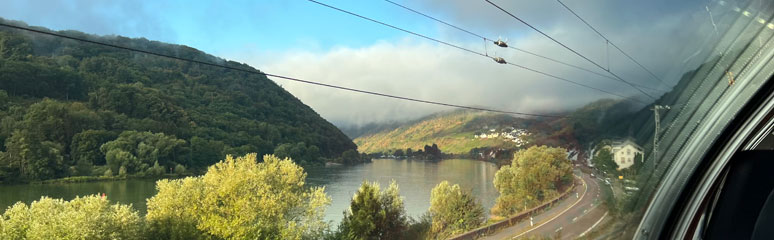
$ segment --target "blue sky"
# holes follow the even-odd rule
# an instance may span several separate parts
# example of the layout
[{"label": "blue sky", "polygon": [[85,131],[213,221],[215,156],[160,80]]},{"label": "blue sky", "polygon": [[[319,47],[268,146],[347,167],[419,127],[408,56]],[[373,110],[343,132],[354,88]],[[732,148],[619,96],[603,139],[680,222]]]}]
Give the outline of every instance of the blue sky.
[{"label": "blue sky", "polygon": [[[74,0],[60,1],[33,0],[29,1],[7,1],[0,10],[0,16],[9,19],[24,21],[31,25],[43,26],[58,30],[72,29],[100,35],[114,34],[132,37],[140,37],[167,42],[188,45],[216,55],[250,48],[265,51],[284,51],[292,49],[309,49],[317,51],[324,51],[337,46],[360,47],[371,45],[378,41],[395,41],[406,34],[387,28],[305,1],[292,0],[234,1],[157,1],[153,0],[119,1]],[[434,23],[382,1],[327,0],[330,4],[432,36],[438,36],[438,30]]]},{"label": "blue sky", "polygon": [[[569,110],[598,99],[614,97],[544,76],[505,65],[367,21],[303,0],[218,1],[148,0],[119,1],[83,0],[6,0],[0,10],[0,17],[58,30],[76,30],[92,34],[137,37],[190,46],[222,58],[246,63],[266,72],[361,89],[421,99],[523,112],[550,113]],[[498,4],[595,61],[611,63],[611,68],[630,82],[666,89],[678,81],[681,74],[701,62],[710,52],[707,44],[712,30],[707,9],[711,10],[721,31],[738,16],[728,9],[735,4],[746,5],[748,1],[729,1],[724,7],[714,0],[671,1],[569,0],[563,1],[603,33],[663,79],[667,84],[660,84],[620,53],[605,54],[606,42],[554,1],[516,0],[495,0]],[[593,66],[482,1],[470,0],[394,0],[402,4],[490,38],[507,37],[510,45],[589,68]],[[342,125],[411,119],[449,108],[399,101],[300,84],[274,79],[279,84],[332,122]],[[484,41],[380,0],[319,0],[326,3],[397,26],[481,52],[485,52]],[[499,49],[489,44],[486,50],[489,54],[503,57],[512,62],[618,94],[646,99],[629,86],[508,49]]]}]

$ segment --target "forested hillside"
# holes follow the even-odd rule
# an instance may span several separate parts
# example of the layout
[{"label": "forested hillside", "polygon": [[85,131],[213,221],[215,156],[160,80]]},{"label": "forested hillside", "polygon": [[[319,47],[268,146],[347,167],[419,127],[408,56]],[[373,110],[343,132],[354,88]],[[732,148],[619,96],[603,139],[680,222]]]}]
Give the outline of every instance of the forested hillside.
[{"label": "forested hillside", "polygon": [[[252,152],[289,157],[304,165],[340,160],[343,152],[351,158],[356,147],[349,138],[303,103],[266,77],[181,61],[0,27],[0,144],[0,181],[26,181],[70,176],[114,174],[149,174],[188,169],[202,169],[223,158],[225,154],[243,155]],[[223,60],[189,47],[117,36],[96,36],[74,31],[60,31],[61,34],[234,67],[252,69],[247,65]],[[27,25],[0,19],[4,23]]]}]

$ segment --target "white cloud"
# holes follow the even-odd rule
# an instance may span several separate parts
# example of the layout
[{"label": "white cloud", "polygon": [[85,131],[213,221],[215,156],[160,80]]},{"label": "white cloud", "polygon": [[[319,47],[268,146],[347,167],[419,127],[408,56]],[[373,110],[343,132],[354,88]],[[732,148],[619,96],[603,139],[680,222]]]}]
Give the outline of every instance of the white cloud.
[{"label": "white cloud", "polygon": [[[582,89],[544,76],[506,65],[500,65],[489,59],[461,51],[450,51],[449,47],[426,44],[408,39],[397,43],[382,42],[362,49],[339,48],[323,53],[298,52],[285,54],[269,64],[260,66],[261,70],[270,73],[382,93],[461,105],[480,106],[504,110],[542,113],[561,111],[598,98],[594,90]],[[283,87],[331,121],[358,124],[373,122],[411,119],[450,108],[325,88],[278,79],[274,79]]]},{"label": "white cloud", "polygon": [[[364,48],[337,47],[329,51],[296,51],[267,55],[246,52],[233,54],[233,58],[246,62],[266,72],[359,89],[420,99],[514,111],[537,113],[552,113],[569,110],[598,99],[617,97],[507,65],[500,65],[491,60],[449,47],[409,36],[398,42],[380,42]],[[683,73],[701,63],[709,52],[700,50],[696,60],[686,65],[682,62],[701,47],[690,42],[704,40],[711,29],[702,3],[677,6],[666,11],[649,14],[661,8],[642,9],[638,6],[623,7],[622,3],[604,4],[597,0],[595,4],[567,3],[582,13],[611,39],[664,80],[668,85],[659,85],[648,74],[613,49],[610,54],[610,68],[623,78],[639,84],[665,89],[677,82]],[[360,125],[368,123],[411,119],[449,108],[348,92],[281,80],[276,81],[331,122]],[[540,35],[523,27],[490,6],[466,1],[444,4],[425,0],[425,9],[431,8],[443,18],[444,14],[450,22],[466,23],[465,28],[482,30],[483,34],[501,32],[517,36],[510,41],[510,45],[525,49],[601,72],[598,68]],[[608,61],[603,40],[558,5],[550,8],[543,2],[517,5],[502,0],[504,7],[524,13],[524,17],[546,32],[597,62],[606,66]],[[489,54],[503,57],[508,61],[626,96],[638,96],[638,100],[649,100],[630,86],[509,49],[498,48],[490,43],[487,47]],[[440,31],[443,38],[477,51],[484,51],[483,40],[465,38],[449,29]]]}]

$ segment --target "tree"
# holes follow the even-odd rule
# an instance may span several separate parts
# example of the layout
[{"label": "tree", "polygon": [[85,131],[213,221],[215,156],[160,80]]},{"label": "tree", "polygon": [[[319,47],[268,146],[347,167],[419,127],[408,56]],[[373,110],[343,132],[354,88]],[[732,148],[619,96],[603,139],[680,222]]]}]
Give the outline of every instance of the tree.
[{"label": "tree", "polygon": [[226,239],[286,239],[319,238],[328,226],[323,220],[323,214],[330,200],[324,192],[324,188],[310,188],[305,185],[306,174],[303,169],[288,159],[281,160],[271,155],[264,156],[263,161],[258,164],[255,153],[236,158],[230,156],[210,167],[204,176],[172,180],[161,180],[157,182],[158,194],[148,200],[148,209],[147,220],[154,235],[168,239],[202,239],[212,237]]},{"label": "tree", "polygon": [[118,136],[115,133],[104,130],[85,130],[73,136],[71,145],[71,157],[77,164],[100,165],[105,165],[105,154],[100,151],[100,147],[105,143],[114,139]]},{"label": "tree", "polygon": [[106,159],[107,165],[112,172],[119,172],[121,167],[125,169],[129,168],[133,170],[132,171],[136,170],[139,164],[136,157],[130,153],[126,151],[119,149],[112,149],[106,153]]},{"label": "tree", "polygon": [[437,160],[442,158],[442,153],[437,144],[433,143],[432,146],[428,145],[425,145],[424,148],[424,154],[428,155],[426,157],[433,160]]},{"label": "tree", "polygon": [[617,169],[618,167],[613,158],[614,157],[609,148],[605,147],[601,147],[601,149],[597,151],[592,161],[597,168],[601,170],[606,172],[611,173]]},{"label": "tree", "polygon": [[295,144],[287,143],[281,144],[274,149],[274,155],[280,158],[287,158],[294,159],[298,163],[305,165],[309,163],[320,163],[320,153],[319,148],[313,145],[308,146],[303,142],[299,142]]},{"label": "tree", "polygon": [[65,168],[64,166],[63,147],[56,143],[44,140],[40,134],[23,129],[16,130],[6,142],[7,156],[5,162],[10,170],[17,172],[20,178],[30,180],[39,180],[51,178],[63,174]]},{"label": "tree", "polygon": [[209,140],[196,136],[191,139],[190,143],[191,147],[190,147],[192,158],[191,162],[192,166],[199,167],[205,167],[214,164],[216,161],[226,155],[223,153],[225,146],[224,142],[221,141]]},{"label": "tree", "polygon": [[361,186],[353,197],[349,210],[344,212],[344,218],[339,226],[339,238],[344,239],[401,239],[408,227],[408,222],[402,200],[399,194],[399,190],[397,184],[393,181],[387,191],[381,192],[378,183],[363,182]]},{"label": "tree", "polygon": [[7,209],[0,219],[0,239],[97,239],[142,239],[143,223],[139,214],[128,205],[112,204],[106,199],[93,195],[84,197],[77,197],[70,201],[45,197],[33,202],[29,205],[19,202]]},{"label": "tree", "polygon": [[492,210],[493,215],[508,216],[538,205],[559,195],[560,187],[569,186],[572,180],[572,166],[566,155],[566,150],[562,148],[553,148],[545,146],[533,146],[515,153],[511,165],[504,166],[495,174],[494,185],[500,193]]},{"label": "tree", "polygon": [[399,157],[397,158],[401,158],[405,156],[405,155],[402,149],[398,149],[394,152],[394,156]]},{"label": "tree", "polygon": [[475,199],[470,192],[462,190],[458,184],[450,185],[448,181],[443,181],[431,190],[431,202],[429,210],[432,219],[431,234],[435,239],[445,239],[449,237],[475,228],[481,225],[484,221],[484,211],[482,206]]},{"label": "tree", "polygon": [[9,97],[6,91],[2,90],[0,90],[0,110],[5,110],[8,105],[9,101]]},{"label": "tree", "polygon": [[[46,140],[62,145],[64,150],[68,153],[70,152],[72,140],[76,134],[88,129],[102,129],[102,122],[99,116],[94,112],[81,103],[65,103],[49,99],[45,99],[42,101],[31,105],[24,116],[23,124],[23,128],[39,133]],[[74,161],[67,159],[71,165]]]},{"label": "tree", "polygon": [[126,165],[129,173],[145,172],[157,162],[163,170],[178,163],[183,162],[185,158],[179,157],[184,154],[183,147],[186,141],[178,139],[173,136],[168,136],[162,133],[141,132],[133,131],[124,131],[117,139],[103,144],[100,148],[101,152],[105,153],[108,164],[115,173],[121,165]]},{"label": "tree", "polygon": [[360,163],[362,162],[360,158],[360,156],[356,150],[348,150],[344,152],[341,154],[342,163],[347,164],[355,164]]}]

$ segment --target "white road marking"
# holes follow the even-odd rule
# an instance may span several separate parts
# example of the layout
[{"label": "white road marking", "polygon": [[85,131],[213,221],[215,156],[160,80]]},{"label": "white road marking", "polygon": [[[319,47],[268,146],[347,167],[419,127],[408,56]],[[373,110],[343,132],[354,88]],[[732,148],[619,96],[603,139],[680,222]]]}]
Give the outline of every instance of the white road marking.
[{"label": "white road marking", "polygon": [[532,230],[540,228],[541,226],[546,224],[552,221],[571,209],[581,201],[586,194],[588,189],[588,186],[585,181],[581,178],[580,178],[583,184],[584,188],[584,192],[580,199],[579,199],[569,207],[561,212],[550,219],[540,224],[535,227],[530,229],[515,236],[511,237],[511,239],[514,239],[519,237],[532,231]]},{"label": "white road marking", "polygon": [[588,229],[579,235],[579,237],[583,237],[584,236],[599,224],[608,214],[608,212],[605,212],[603,216]]}]

